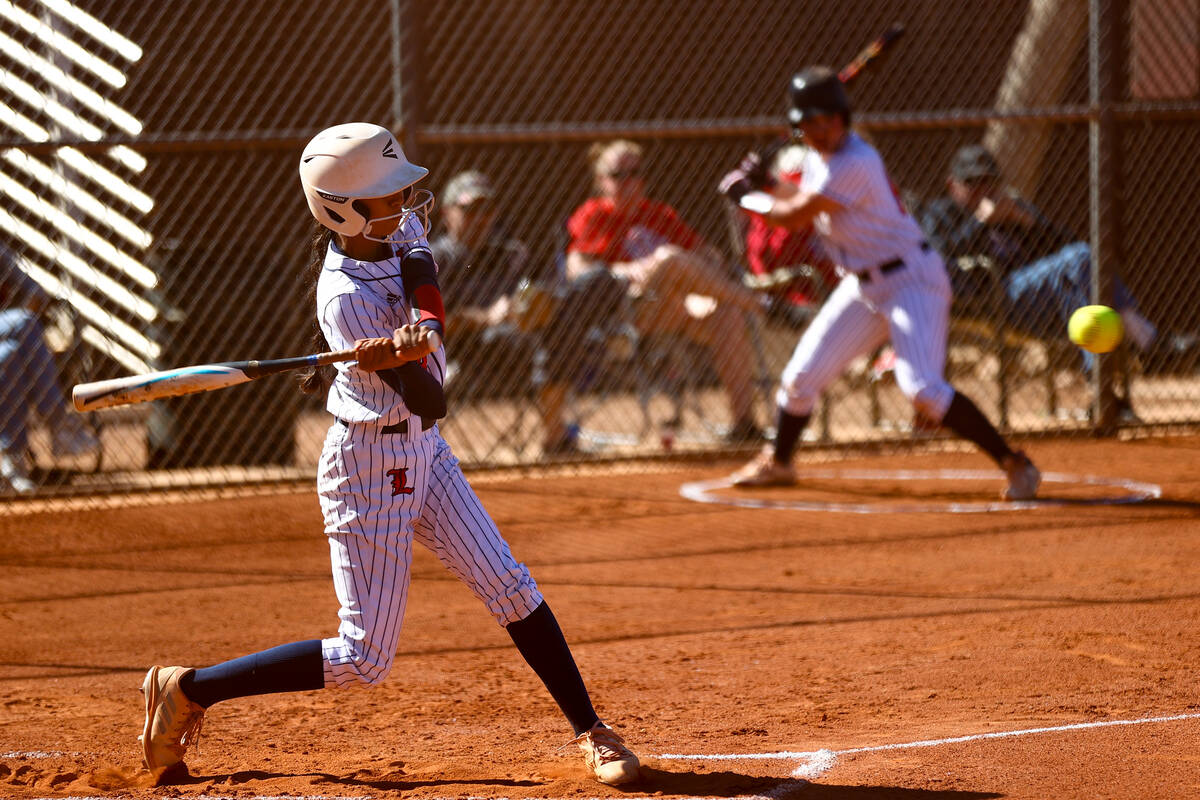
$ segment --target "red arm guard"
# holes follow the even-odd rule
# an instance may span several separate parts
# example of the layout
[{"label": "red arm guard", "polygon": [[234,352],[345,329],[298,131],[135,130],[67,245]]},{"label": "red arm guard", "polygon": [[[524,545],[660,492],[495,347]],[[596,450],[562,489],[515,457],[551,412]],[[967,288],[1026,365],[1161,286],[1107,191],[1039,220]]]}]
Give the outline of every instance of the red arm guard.
[{"label": "red arm guard", "polygon": [[434,327],[440,334],[444,335],[445,325],[445,317],[444,304],[437,284],[426,284],[416,288],[414,292],[414,304],[419,310],[418,325],[428,324],[427,327]]}]

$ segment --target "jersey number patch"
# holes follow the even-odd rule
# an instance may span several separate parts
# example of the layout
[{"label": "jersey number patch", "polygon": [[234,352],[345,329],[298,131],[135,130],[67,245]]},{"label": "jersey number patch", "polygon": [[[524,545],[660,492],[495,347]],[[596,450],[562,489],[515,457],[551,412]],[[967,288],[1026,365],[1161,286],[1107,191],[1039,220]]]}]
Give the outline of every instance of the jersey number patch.
[{"label": "jersey number patch", "polygon": [[390,469],[386,473],[391,480],[392,496],[413,494],[414,488],[407,485],[407,468]]}]

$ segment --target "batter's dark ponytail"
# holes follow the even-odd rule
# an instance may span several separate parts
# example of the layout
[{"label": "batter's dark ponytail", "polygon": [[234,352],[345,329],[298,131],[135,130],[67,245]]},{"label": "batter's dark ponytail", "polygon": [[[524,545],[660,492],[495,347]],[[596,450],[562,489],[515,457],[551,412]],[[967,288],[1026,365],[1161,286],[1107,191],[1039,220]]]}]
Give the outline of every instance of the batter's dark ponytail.
[{"label": "batter's dark ponytail", "polygon": [[[312,336],[307,352],[316,353],[328,351],[330,348],[318,321],[316,304],[318,280],[320,276],[333,232],[314,220],[310,249],[310,262],[304,274],[304,282],[306,301],[305,306],[310,313]],[[297,379],[302,392],[317,395],[325,393],[332,382],[335,372],[335,367],[326,365],[311,368],[300,373]]]}]

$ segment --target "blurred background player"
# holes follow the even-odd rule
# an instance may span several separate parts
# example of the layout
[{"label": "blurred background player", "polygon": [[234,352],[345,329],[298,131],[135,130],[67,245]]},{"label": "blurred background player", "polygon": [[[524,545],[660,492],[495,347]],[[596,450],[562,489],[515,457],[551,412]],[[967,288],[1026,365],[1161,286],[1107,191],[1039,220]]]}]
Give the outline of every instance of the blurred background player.
[{"label": "blurred background player", "polygon": [[427,548],[474,593],[506,631],[564,713],[596,779],[613,785],[638,778],[638,760],[597,716],[558,623],[525,565],[517,561],[465,478],[435,422],[446,412],[441,386],[445,368],[442,302],[426,234],[432,195],[412,188],[428,171],[409,162],[391,132],[377,125],[353,122],[322,131],[305,147],[300,164],[301,184],[317,224],[308,272],[314,324],[313,352],[354,347],[359,360],[312,371],[301,384],[310,392],[327,391],[326,408],[333,416],[318,468],[318,492],[328,540],[340,622],[336,637],[294,642],[204,668],[151,667],[144,680],[145,717],[142,738],[144,765],[157,774],[182,767],[186,748],[195,741],[206,710],[217,702],[257,694],[377,685],[388,675],[394,659],[406,604],[414,539]]},{"label": "blurred background player", "polygon": [[[1024,453],[1013,451],[971,400],[954,389],[944,377],[951,288],[941,259],[903,205],[878,153],[851,129],[851,108],[845,88],[835,72],[825,67],[808,67],[791,79],[789,119],[809,148],[801,166],[799,183],[779,182],[770,194],[758,193],[746,203],[772,224],[796,229],[813,224],[826,250],[845,274],[801,337],[783,373],[778,395],[778,424],[774,445],[734,475],[733,482],[739,486],[791,485],[797,479],[791,463],[794,449],[821,393],[852,361],[890,340],[895,350],[898,386],[922,416],[945,426],[986,451],[1007,474],[1006,498],[1020,500],[1035,497],[1041,475]],[[722,182],[722,190],[736,203],[752,191],[752,181],[735,178]]]}]

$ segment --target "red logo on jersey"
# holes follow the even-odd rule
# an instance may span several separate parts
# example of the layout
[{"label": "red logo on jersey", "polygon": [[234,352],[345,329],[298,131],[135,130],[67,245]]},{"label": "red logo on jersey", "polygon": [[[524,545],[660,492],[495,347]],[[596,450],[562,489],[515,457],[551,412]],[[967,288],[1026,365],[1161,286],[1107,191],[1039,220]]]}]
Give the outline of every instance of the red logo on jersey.
[{"label": "red logo on jersey", "polygon": [[407,485],[407,468],[390,469],[386,473],[391,480],[392,496],[413,494],[414,488]]}]

